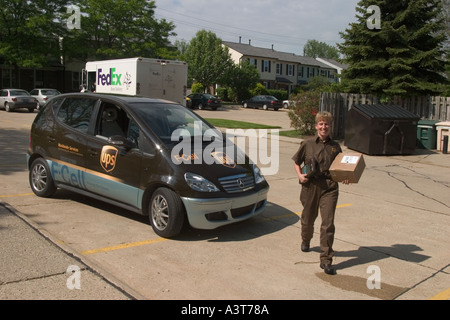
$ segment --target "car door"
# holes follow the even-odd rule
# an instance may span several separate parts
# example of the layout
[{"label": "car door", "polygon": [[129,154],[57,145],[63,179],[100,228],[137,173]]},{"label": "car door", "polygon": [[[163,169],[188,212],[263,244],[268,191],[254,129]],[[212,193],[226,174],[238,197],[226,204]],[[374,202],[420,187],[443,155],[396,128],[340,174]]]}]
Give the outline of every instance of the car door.
[{"label": "car door", "polygon": [[86,140],[88,136],[90,127],[92,126],[94,110],[96,109],[97,99],[70,97],[63,99],[55,100],[52,105],[53,112],[56,118],[53,125],[53,129],[46,134],[45,141],[46,157],[51,163],[51,169],[54,181],[79,189],[86,189],[85,170],[87,154]]},{"label": "car door", "polygon": [[138,199],[140,188],[140,182],[142,155],[139,146],[139,142],[140,130],[137,125],[128,115],[123,106],[116,103],[101,101],[97,113],[94,133],[87,138],[87,161],[86,186],[88,191],[135,207],[139,207]]}]

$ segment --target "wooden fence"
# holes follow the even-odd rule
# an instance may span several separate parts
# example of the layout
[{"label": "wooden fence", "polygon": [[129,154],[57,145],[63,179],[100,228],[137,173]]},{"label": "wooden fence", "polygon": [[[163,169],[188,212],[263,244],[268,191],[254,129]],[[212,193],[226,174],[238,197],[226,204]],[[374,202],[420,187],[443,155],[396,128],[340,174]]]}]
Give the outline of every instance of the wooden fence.
[{"label": "wooden fence", "polygon": [[[330,111],[334,116],[333,137],[337,139],[343,139],[345,135],[345,121],[347,112],[354,104],[376,104],[381,103],[376,96],[368,94],[356,94],[334,93],[321,93],[321,111]],[[413,113],[418,115],[422,119],[427,120],[446,121],[450,121],[450,97],[432,97],[430,96],[405,98],[398,96],[391,98],[388,104],[398,105]]]}]

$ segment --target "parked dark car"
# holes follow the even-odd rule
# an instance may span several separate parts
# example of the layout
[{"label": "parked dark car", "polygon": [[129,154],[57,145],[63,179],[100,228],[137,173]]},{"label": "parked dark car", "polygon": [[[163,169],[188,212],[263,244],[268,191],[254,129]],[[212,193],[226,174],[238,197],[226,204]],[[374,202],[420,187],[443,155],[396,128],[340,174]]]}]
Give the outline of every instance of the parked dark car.
[{"label": "parked dark car", "polygon": [[210,94],[195,93],[191,94],[187,97],[187,106],[192,109],[198,108],[200,110],[207,108],[214,110],[222,106],[221,100],[218,98]]},{"label": "parked dark car", "polygon": [[28,153],[29,182],[33,192],[39,197],[51,197],[59,188],[82,194],[148,216],[155,233],[163,237],[174,237],[180,232],[185,222],[198,229],[213,229],[250,218],[262,212],[266,205],[269,186],[258,167],[230,140],[192,111],[181,105],[163,100],[88,93],[61,94],[51,99],[41,108],[32,125]]},{"label": "parked dark car", "polygon": [[281,108],[283,107],[283,102],[272,96],[268,95],[257,95],[259,96],[255,96],[248,100],[244,100],[242,104],[244,108],[261,108],[265,110],[272,109],[276,111]]}]

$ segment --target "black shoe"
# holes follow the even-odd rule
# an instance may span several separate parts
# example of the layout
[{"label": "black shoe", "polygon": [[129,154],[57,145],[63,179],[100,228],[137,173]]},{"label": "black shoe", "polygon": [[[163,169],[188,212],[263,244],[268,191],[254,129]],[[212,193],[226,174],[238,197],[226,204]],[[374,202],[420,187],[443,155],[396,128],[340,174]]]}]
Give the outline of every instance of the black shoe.
[{"label": "black shoe", "polygon": [[302,252],[309,252],[310,250],[310,246],[309,242],[307,242],[303,241],[301,245],[301,248]]},{"label": "black shoe", "polygon": [[331,264],[332,263],[321,263],[320,266],[320,268],[322,268],[326,274],[333,275],[335,274],[335,271]]}]

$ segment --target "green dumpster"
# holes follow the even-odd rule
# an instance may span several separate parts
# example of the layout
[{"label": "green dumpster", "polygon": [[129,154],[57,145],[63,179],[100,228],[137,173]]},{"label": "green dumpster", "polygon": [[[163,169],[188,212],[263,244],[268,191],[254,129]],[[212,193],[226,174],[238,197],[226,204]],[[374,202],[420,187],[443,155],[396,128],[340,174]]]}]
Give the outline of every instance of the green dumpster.
[{"label": "green dumpster", "polygon": [[417,128],[417,147],[423,149],[437,149],[437,134],[436,123],[439,121],[429,120],[419,120]]}]

